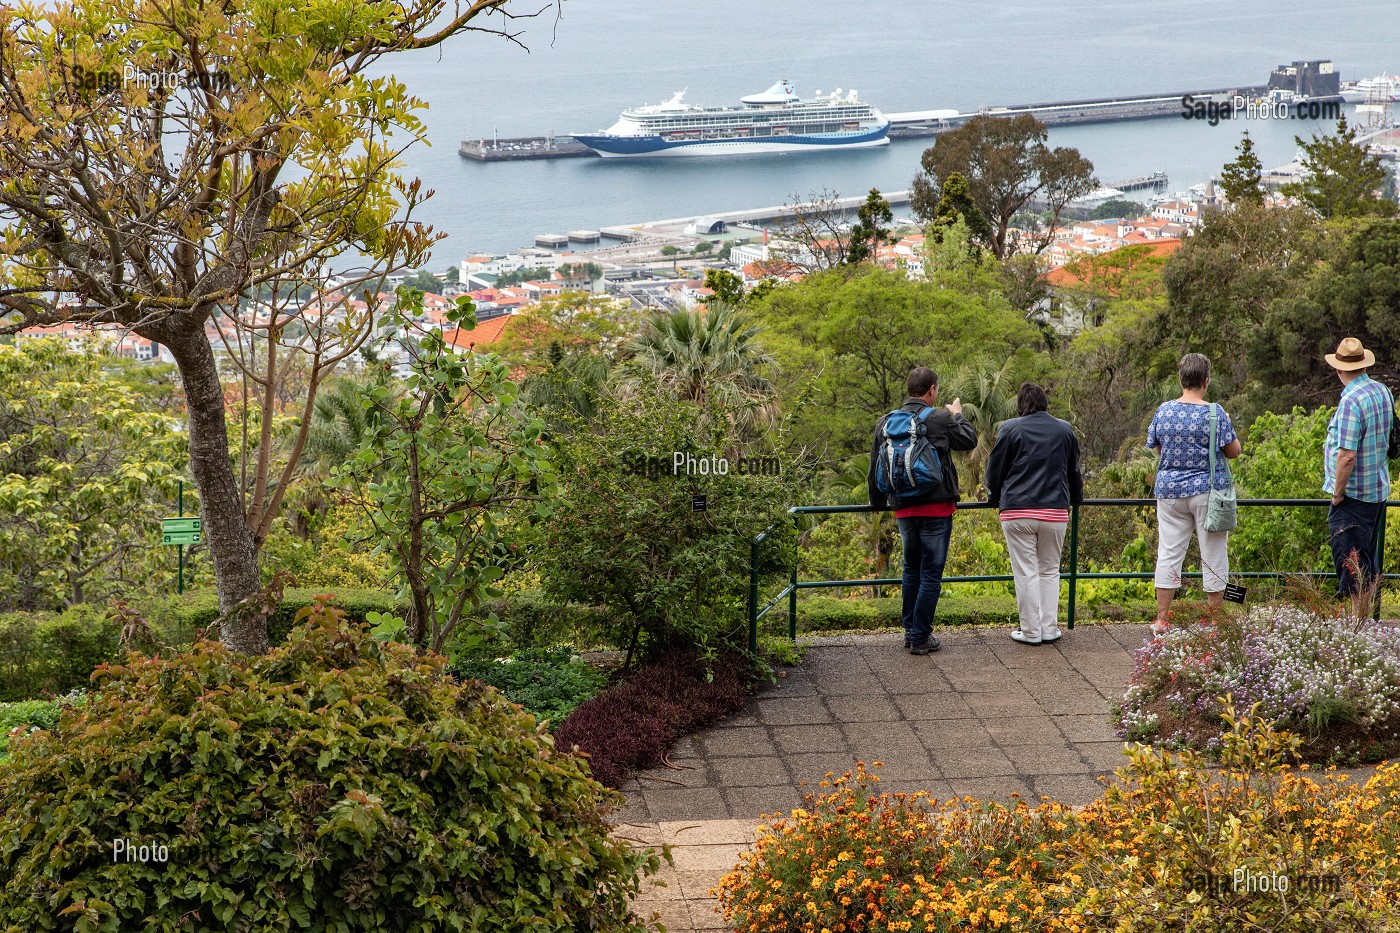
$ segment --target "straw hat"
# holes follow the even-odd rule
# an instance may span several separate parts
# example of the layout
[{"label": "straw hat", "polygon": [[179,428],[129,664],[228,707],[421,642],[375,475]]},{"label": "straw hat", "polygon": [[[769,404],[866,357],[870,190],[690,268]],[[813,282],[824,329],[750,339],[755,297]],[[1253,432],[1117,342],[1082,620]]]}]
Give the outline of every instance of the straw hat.
[{"label": "straw hat", "polygon": [[1365,348],[1359,339],[1352,337],[1348,337],[1341,340],[1335,353],[1325,355],[1326,362],[1334,369],[1340,371],[1353,371],[1368,368],[1375,364],[1375,354],[1370,350]]}]

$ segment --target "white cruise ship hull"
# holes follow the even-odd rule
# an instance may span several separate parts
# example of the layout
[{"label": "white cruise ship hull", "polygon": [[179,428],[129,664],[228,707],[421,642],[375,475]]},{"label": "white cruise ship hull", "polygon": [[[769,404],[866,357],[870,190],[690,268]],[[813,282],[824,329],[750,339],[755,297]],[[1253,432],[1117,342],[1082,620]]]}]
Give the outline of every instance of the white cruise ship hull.
[{"label": "white cruise ship hull", "polygon": [[604,158],[677,157],[801,152],[823,150],[868,148],[889,145],[888,136],[877,139],[854,142],[791,142],[736,140],[706,141],[639,152],[611,151],[603,145],[597,146],[582,140]]}]

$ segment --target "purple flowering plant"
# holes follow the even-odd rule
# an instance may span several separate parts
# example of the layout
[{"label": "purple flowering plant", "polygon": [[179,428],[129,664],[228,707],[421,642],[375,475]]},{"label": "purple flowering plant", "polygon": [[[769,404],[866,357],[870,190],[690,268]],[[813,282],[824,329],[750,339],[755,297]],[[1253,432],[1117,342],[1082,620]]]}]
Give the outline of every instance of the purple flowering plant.
[{"label": "purple flowering plant", "polygon": [[1178,625],[1138,650],[1127,690],[1114,711],[1119,734],[1126,739],[1218,754],[1224,726],[1222,700],[1230,694],[1237,708],[1258,707],[1258,714],[1276,728],[1301,735],[1300,760],[1341,764],[1376,760],[1400,754],[1400,622],[1333,617],[1289,605],[1261,606],[1241,616],[1218,612],[1187,625]]}]

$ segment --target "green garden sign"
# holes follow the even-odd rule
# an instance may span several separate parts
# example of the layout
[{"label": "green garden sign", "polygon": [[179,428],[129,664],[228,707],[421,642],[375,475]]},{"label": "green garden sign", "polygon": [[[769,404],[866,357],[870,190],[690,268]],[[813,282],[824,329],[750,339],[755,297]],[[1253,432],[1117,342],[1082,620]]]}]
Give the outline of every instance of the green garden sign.
[{"label": "green garden sign", "polygon": [[201,542],[202,528],[202,518],[164,518],[162,522],[162,545],[175,545],[196,544]]},{"label": "green garden sign", "polygon": [[202,519],[193,517],[189,518],[183,516],[184,509],[183,496],[183,481],[179,482],[179,516],[161,519],[162,545],[177,546],[179,562],[178,581],[178,592],[183,595],[184,571],[184,546],[202,543]]}]

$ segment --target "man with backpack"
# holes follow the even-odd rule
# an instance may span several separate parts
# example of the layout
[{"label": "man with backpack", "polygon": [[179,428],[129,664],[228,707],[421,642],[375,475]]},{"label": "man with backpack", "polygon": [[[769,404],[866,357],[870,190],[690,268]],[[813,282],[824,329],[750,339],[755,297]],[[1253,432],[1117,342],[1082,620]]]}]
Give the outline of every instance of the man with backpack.
[{"label": "man with backpack", "polygon": [[925,655],[942,647],[932,633],[932,624],[939,596],[959,490],[958,476],[950,452],[972,450],[977,444],[977,431],[962,414],[959,398],[938,409],[938,376],[931,368],[919,366],[909,373],[905,404],[881,418],[874,432],[868,483],[871,506],[880,510],[894,509],[901,537],[904,558],[902,609],[905,648],[915,655]]}]

